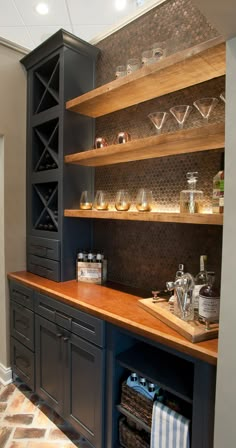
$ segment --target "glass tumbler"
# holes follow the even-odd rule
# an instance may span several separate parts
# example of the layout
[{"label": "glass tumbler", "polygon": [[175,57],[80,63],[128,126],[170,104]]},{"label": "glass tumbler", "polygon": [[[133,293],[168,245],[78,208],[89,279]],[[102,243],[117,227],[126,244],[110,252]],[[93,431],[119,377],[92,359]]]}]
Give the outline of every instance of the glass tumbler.
[{"label": "glass tumbler", "polygon": [[119,190],[116,195],[115,202],[115,206],[116,210],[121,211],[125,211],[129,210],[131,204],[129,194],[126,190]]},{"label": "glass tumbler", "polygon": [[132,59],[128,59],[126,69],[127,67],[127,74],[131,74],[133,72],[137,70],[141,67],[141,62],[139,58],[130,58]]},{"label": "glass tumbler", "polygon": [[152,208],[153,197],[152,196],[152,191],[147,189],[142,188],[138,190],[138,192],[136,200],[136,207],[138,211],[150,211]]},{"label": "glass tumbler", "polygon": [[106,192],[105,192],[101,190],[97,190],[95,197],[94,203],[94,207],[98,210],[107,210],[108,208],[108,203],[107,196]]},{"label": "glass tumbler", "polygon": [[127,74],[126,66],[124,65],[120,65],[116,67],[115,76],[116,79],[122,77],[126,76]]},{"label": "glass tumbler", "polygon": [[82,192],[80,199],[80,209],[84,210],[88,210],[92,209],[92,205],[93,203],[92,199],[92,195],[90,191],[86,190]]}]

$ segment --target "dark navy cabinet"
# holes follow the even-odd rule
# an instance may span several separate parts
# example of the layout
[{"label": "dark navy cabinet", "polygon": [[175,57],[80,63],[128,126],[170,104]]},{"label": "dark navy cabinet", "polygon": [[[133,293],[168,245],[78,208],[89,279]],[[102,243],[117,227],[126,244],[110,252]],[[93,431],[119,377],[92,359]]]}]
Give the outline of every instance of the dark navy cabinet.
[{"label": "dark navy cabinet", "polygon": [[28,88],[27,93],[27,209],[27,270],[38,275],[56,281],[62,281],[75,278],[75,268],[76,252],[79,247],[89,247],[91,243],[91,236],[90,225],[82,223],[72,219],[64,219],[64,208],[78,207],[81,192],[87,188],[93,189],[93,169],[64,166],[64,155],[78,151],[78,147],[83,148],[93,147],[94,137],[94,119],[73,114],[65,109],[65,102],[94,88],[95,64],[99,49],[62,30],[60,30],[21,60],[27,71]]}]

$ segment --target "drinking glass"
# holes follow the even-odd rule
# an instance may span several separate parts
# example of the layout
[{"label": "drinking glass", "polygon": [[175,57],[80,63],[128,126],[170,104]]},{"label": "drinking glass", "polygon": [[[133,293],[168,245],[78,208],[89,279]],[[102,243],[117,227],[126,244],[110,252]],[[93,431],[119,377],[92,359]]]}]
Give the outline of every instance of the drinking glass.
[{"label": "drinking glass", "polygon": [[86,190],[82,192],[80,199],[80,209],[84,210],[88,210],[92,209],[92,203],[93,205],[92,197],[92,193],[90,191]]},{"label": "drinking glass", "polygon": [[116,210],[122,211],[126,211],[129,210],[130,206],[130,199],[128,191],[124,190],[120,190],[116,192],[115,204]]},{"label": "drinking glass", "polygon": [[94,207],[98,210],[107,210],[108,208],[108,203],[107,196],[106,192],[105,192],[101,190],[97,190],[95,197],[94,203]]},{"label": "drinking glass", "polygon": [[131,137],[129,133],[122,131],[123,132],[119,132],[116,136],[115,140],[115,144],[123,144],[131,140]]},{"label": "drinking glass", "polygon": [[202,116],[205,123],[208,124],[208,120],[211,113],[213,109],[216,105],[218,103],[218,99],[216,98],[202,98],[197,100],[192,104],[195,106]]},{"label": "drinking glass", "polygon": [[138,192],[136,200],[136,207],[138,211],[150,211],[152,208],[152,204],[153,200],[152,195],[152,191],[147,189],[142,188],[138,190]]},{"label": "drinking glass", "polygon": [[156,128],[157,129],[157,133],[160,134],[164,123],[168,115],[168,113],[166,112],[154,112],[149,114],[148,117],[152,122]]},{"label": "drinking glass", "polygon": [[167,47],[166,49],[166,44],[165,42],[161,42],[159,43],[155,43],[152,45],[152,49],[153,57],[155,61],[158,61],[166,57],[166,53]]},{"label": "drinking glass", "polygon": [[180,129],[183,129],[184,124],[190,113],[192,109],[192,107],[188,105],[178,105],[180,106],[175,106],[171,108],[170,107],[170,111],[177,121]]},{"label": "drinking glass", "polygon": [[151,64],[151,63],[155,62],[156,59],[155,58],[153,55],[153,51],[152,49],[150,50],[146,50],[142,52],[142,66]]},{"label": "drinking glass", "polygon": [[118,78],[126,76],[127,74],[126,66],[124,65],[120,65],[116,67],[115,77]]},{"label": "drinking glass", "polygon": [[137,70],[141,67],[141,63],[140,59],[136,58],[130,58],[132,59],[128,59],[126,68],[127,70],[127,74],[131,74],[133,72]]},{"label": "drinking glass", "polygon": [[96,139],[95,137],[94,147],[95,149],[100,148],[104,148],[104,147],[108,146],[107,140],[103,137],[97,137]]}]

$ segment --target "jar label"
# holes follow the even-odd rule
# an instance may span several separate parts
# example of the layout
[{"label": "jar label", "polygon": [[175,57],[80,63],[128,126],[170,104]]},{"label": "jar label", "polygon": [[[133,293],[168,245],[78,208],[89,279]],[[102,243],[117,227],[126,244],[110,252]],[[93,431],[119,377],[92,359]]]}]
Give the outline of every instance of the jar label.
[{"label": "jar label", "polygon": [[196,285],[194,286],[193,295],[193,306],[195,310],[198,310],[199,304],[199,295],[200,289],[204,286],[206,285]]},{"label": "jar label", "polygon": [[218,322],[217,321],[219,320],[220,302],[220,298],[218,297],[214,298],[210,298],[199,295],[199,317],[201,317],[207,320],[214,321]]}]

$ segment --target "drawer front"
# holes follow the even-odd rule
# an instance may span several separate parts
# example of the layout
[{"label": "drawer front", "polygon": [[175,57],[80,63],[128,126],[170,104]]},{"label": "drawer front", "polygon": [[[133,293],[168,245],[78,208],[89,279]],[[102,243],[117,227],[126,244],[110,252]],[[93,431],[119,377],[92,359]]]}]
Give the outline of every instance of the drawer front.
[{"label": "drawer front", "polygon": [[81,337],[86,340],[91,342],[98,346],[103,347],[105,343],[105,324],[102,320],[83,312],[40,293],[36,292],[35,295],[35,311],[42,316]]},{"label": "drawer front", "polygon": [[35,380],[34,357],[34,353],[12,337],[11,338],[11,366],[14,373],[16,373],[33,391],[35,388]]},{"label": "drawer front", "polygon": [[28,270],[33,273],[42,277],[55,281],[60,281],[60,263],[56,261],[47,259],[29,254],[28,259]]},{"label": "drawer front", "polygon": [[32,311],[13,301],[11,301],[10,306],[10,317],[11,335],[26,346],[32,350],[34,350],[34,314]]},{"label": "drawer front", "polygon": [[34,291],[18,283],[16,283],[12,281],[10,281],[10,298],[21,305],[33,310],[34,304],[33,298],[34,294]]},{"label": "drawer front", "polygon": [[60,241],[58,240],[53,240],[45,238],[30,236],[27,243],[28,249],[28,253],[37,256],[57,261],[61,260],[60,259]]}]

